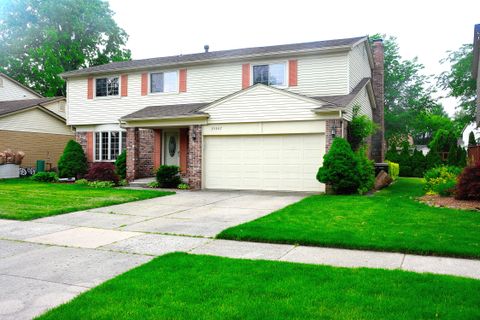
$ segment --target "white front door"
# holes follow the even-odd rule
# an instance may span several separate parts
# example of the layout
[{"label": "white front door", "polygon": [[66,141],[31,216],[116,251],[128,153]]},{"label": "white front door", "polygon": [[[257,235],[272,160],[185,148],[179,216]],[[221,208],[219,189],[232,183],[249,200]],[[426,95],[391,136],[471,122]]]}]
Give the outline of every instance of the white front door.
[{"label": "white front door", "polygon": [[179,155],[180,151],[179,138],[179,132],[177,131],[174,131],[170,132],[165,132],[164,147],[164,164],[168,165],[172,165],[179,166]]}]

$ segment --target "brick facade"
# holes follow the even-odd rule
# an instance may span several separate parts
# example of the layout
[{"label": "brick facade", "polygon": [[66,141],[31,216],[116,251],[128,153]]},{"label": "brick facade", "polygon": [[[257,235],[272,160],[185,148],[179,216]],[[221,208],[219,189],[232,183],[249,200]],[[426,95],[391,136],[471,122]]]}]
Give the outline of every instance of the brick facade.
[{"label": "brick facade", "polygon": [[377,162],[384,162],[386,145],[384,137],[385,128],[384,123],[384,46],[382,40],[376,40],[373,44],[373,57],[374,63],[372,84],[375,97],[376,107],[373,111],[373,121],[377,124],[379,128],[376,133],[372,136],[371,145],[371,151],[372,159]]},{"label": "brick facade", "polygon": [[[333,119],[331,120],[326,120],[326,129],[325,138],[326,142],[325,149],[326,147],[325,153],[328,153],[334,138],[337,137],[342,137],[346,138],[347,136],[347,122],[343,120],[339,119]],[[335,137],[332,134],[334,128],[335,126]],[[343,128],[343,133],[342,131]]]},{"label": "brick facade", "polygon": [[126,166],[127,164],[126,177],[128,181],[132,181],[136,178],[138,178],[139,151],[139,128],[127,128],[126,145],[127,155]]},{"label": "brick facade", "polygon": [[155,150],[154,146],[155,134],[154,130],[150,129],[139,129],[139,153],[138,158],[139,160],[137,169],[138,171],[136,178],[150,177],[154,175],[154,156]]},{"label": "brick facade", "polygon": [[188,164],[187,169],[187,176],[188,182],[192,189],[201,189],[202,183],[201,184],[202,174],[202,126],[198,125],[193,125],[189,127],[189,137],[187,161]]},{"label": "brick facade", "polygon": [[86,155],[87,153],[87,132],[76,132],[75,134],[75,138],[76,142],[77,142],[81,145],[83,150]]}]

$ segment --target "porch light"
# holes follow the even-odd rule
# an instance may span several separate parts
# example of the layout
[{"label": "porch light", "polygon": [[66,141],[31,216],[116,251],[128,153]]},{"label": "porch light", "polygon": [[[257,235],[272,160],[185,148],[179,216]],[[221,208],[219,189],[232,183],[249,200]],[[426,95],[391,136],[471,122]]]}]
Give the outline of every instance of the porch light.
[{"label": "porch light", "polygon": [[195,142],[196,138],[196,134],[195,129],[194,131],[193,129],[191,134],[192,140],[194,140]]},{"label": "porch light", "polygon": [[336,128],[335,122],[332,126],[331,130],[331,134],[332,138],[335,138],[336,136],[336,132],[337,126]]}]

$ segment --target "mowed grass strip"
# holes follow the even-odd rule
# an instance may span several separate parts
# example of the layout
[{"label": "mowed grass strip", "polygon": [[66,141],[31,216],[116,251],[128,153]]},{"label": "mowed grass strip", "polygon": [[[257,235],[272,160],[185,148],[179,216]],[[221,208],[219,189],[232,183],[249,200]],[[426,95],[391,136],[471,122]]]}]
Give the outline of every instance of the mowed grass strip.
[{"label": "mowed grass strip", "polygon": [[159,257],[152,261],[115,278],[81,295],[70,302],[50,311],[38,319],[44,320],[53,319],[142,319],[334,319],[476,319],[480,318],[480,281],[462,278],[376,269],[352,269],[281,262],[240,260],[208,256],[198,256],[181,253],[174,253]]},{"label": "mowed grass strip", "polygon": [[471,258],[480,258],[480,212],[430,207],[415,200],[422,192],[423,183],[421,179],[401,178],[395,184],[371,196],[347,195],[314,195],[264,217],[226,230],[219,234],[218,238],[249,241],[298,244],[306,245],[386,251]]},{"label": "mowed grass strip", "polygon": [[97,189],[82,185],[55,183],[45,183],[37,182],[27,179],[9,179],[7,180],[0,180],[0,218],[7,219],[24,220],[28,220],[82,210],[147,199],[173,194],[172,192],[165,192],[150,190],[136,190],[112,188],[101,188]]}]

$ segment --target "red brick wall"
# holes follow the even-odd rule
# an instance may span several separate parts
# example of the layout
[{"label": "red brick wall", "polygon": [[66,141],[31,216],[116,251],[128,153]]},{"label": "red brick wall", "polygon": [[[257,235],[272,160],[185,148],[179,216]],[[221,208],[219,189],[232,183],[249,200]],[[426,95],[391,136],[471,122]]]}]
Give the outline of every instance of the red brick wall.
[{"label": "red brick wall", "polygon": [[138,177],[138,164],[139,160],[138,158],[139,146],[138,148],[139,140],[139,132],[138,128],[127,128],[126,148],[127,152],[127,170],[126,177],[128,181],[131,181]]},{"label": "red brick wall", "polygon": [[[346,138],[346,122],[342,120],[338,119],[334,120],[326,120],[326,148],[325,153],[328,153],[334,138],[337,137],[342,137]],[[335,125],[335,133],[336,131],[335,137],[333,137],[332,132],[332,130]],[[342,130],[342,122],[343,124],[343,133]]]},{"label": "red brick wall", "polygon": [[139,153],[138,160],[139,158],[138,169],[138,173],[137,178],[150,177],[154,175],[154,130],[150,129],[139,129]]},{"label": "red brick wall", "polygon": [[385,129],[384,124],[384,48],[382,40],[378,40],[373,43],[373,54],[374,64],[372,84],[375,97],[376,107],[373,111],[373,120],[379,127],[378,131],[372,136],[371,153],[372,159],[377,162],[382,162],[384,161],[386,145],[384,137],[384,133]]}]

